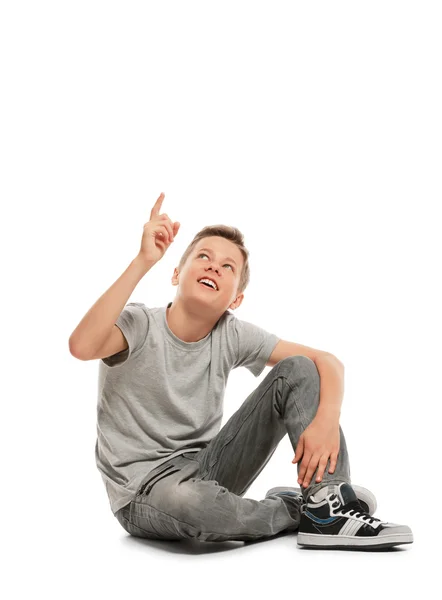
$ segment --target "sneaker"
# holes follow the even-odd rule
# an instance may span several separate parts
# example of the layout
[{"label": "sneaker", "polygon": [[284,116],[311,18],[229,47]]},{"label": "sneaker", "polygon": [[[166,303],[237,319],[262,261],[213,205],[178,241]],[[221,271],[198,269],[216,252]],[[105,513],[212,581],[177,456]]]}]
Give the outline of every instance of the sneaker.
[{"label": "sneaker", "polygon": [[[372,515],[373,515],[377,508],[377,502],[373,493],[369,490],[361,486],[353,485],[352,483],[352,487],[364,511]],[[272,495],[291,496],[300,497],[303,503],[305,503],[302,493],[301,487],[280,487],[271,488],[266,494],[266,498]]]},{"label": "sneaker", "polygon": [[413,542],[413,535],[411,529],[407,526],[386,522],[372,516],[364,510],[351,484],[344,482],[338,485],[330,485],[320,489],[315,495],[310,496],[302,508],[301,520],[299,526],[297,542],[298,547],[329,549],[354,549],[367,550],[390,547]]}]

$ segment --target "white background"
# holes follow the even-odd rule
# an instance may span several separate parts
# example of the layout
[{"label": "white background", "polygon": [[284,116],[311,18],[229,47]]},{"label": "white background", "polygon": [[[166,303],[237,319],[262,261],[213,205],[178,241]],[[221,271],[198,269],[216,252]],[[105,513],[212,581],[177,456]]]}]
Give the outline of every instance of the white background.
[{"label": "white background", "polygon": [[[1,90],[2,318],[2,542],[8,556],[1,582],[8,598],[124,598],[179,594],[183,598],[335,594],[341,598],[410,597],[427,592],[436,582],[440,505],[440,335],[440,222],[442,137],[441,12],[440,2],[193,2],[77,2],[3,2],[0,11]],[[130,537],[114,518],[94,459],[98,361],[81,362],[69,354],[68,338],[88,309],[118,278],[138,252],[143,228],[161,191],[165,193],[162,211],[182,226],[166,256],[142,279],[129,300],[163,307],[176,296],[170,279],[186,247],[202,227],[220,222],[240,228],[250,253],[251,280],[241,307],[233,313],[286,339],[336,354],[346,367],[341,423],[350,453],[352,482],[367,487],[378,497],[377,517],[412,527],[416,542],[385,552],[308,551],[296,548],[296,534],[247,546],[242,543],[155,542]],[[297,485],[293,451],[287,435],[246,496],[261,500],[270,486]],[[231,372],[225,397],[224,424],[269,371],[256,378],[244,368]]]}]

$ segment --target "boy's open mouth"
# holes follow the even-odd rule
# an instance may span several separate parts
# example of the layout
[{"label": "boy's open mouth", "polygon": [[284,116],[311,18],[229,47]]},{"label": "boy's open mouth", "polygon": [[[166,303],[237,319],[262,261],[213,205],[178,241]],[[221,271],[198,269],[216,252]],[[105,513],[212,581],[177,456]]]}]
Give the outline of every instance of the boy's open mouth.
[{"label": "boy's open mouth", "polygon": [[199,281],[198,283],[203,286],[213,291],[218,291],[212,285],[208,283],[203,281],[204,282]]}]

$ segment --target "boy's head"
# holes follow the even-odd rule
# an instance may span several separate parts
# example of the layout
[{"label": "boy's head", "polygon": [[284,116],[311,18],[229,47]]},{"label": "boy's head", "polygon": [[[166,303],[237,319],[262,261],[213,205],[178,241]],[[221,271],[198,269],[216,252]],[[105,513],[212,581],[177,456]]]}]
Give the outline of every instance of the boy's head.
[{"label": "boy's head", "polygon": [[[244,297],[243,293],[249,282],[250,276],[248,259],[250,254],[243,244],[244,240],[243,235],[237,228],[224,225],[215,225],[205,227],[196,234],[181,258],[178,267],[173,270],[172,285],[178,285],[177,297],[201,303],[201,307],[207,304],[216,308],[217,313],[222,314],[229,308],[235,309],[240,306]],[[198,282],[205,277],[214,280],[218,288],[217,291]]]}]

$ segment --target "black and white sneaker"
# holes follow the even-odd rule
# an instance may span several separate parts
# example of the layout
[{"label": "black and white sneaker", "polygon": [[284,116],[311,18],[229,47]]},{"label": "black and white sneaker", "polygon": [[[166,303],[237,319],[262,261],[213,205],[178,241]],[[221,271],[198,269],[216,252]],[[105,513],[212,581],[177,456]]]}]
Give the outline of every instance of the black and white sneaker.
[{"label": "black and white sneaker", "polygon": [[351,549],[366,550],[390,547],[413,542],[413,535],[411,529],[407,526],[386,522],[372,516],[364,511],[351,485],[345,482],[338,485],[330,485],[320,489],[315,495],[310,496],[302,508],[301,520],[299,525],[297,541],[298,547],[327,549]]}]

